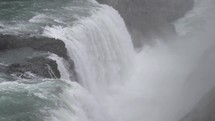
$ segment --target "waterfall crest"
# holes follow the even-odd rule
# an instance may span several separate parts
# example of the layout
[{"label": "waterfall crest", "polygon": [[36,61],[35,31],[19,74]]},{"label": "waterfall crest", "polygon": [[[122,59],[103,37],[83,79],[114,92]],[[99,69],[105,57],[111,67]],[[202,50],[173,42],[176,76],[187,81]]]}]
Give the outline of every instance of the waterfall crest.
[{"label": "waterfall crest", "polygon": [[80,83],[91,91],[96,92],[108,89],[112,84],[122,83],[123,79],[127,72],[134,56],[134,52],[132,44],[131,38],[127,30],[123,20],[120,16],[117,11],[116,11],[110,7],[104,5],[91,16],[77,22],[74,26],[70,27],[52,26],[54,27],[46,27],[44,33],[45,36],[52,37],[63,40],[65,42],[68,53],[70,57],[74,61],[79,78]]}]

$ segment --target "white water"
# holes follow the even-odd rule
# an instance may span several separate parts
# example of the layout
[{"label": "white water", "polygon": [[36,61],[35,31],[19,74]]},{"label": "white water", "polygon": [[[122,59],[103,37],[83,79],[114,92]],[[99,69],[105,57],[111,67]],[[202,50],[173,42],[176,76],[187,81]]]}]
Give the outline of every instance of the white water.
[{"label": "white water", "polygon": [[66,68],[65,63],[67,62],[64,62],[64,59],[60,57],[55,54],[52,54],[48,57],[51,59],[55,61],[56,61],[56,62],[58,66],[58,70],[60,71],[61,79],[70,80],[70,75],[68,71],[69,69]]},{"label": "white water", "polygon": [[101,93],[101,95],[110,88],[114,85],[122,83],[127,72],[130,68],[131,61],[134,57],[134,53],[130,36],[128,32],[122,19],[116,11],[111,8],[107,6],[103,6],[99,11],[95,13],[90,17],[77,22],[74,26],[70,28],[68,27],[64,28],[60,26],[50,27],[45,28],[46,31],[43,33],[47,36],[56,38],[64,41],[69,52],[69,55],[73,61],[74,60],[76,67],[76,71],[78,72],[80,81],[83,86],[93,93]]},{"label": "white water", "polygon": [[[73,89],[69,90],[63,99],[70,105],[76,109],[74,115],[76,116],[71,116],[69,112],[63,111],[56,120],[71,121],[123,121],[175,121],[180,118],[184,114],[177,114],[180,105],[182,108],[184,104],[180,104],[181,97],[180,93],[183,88],[183,86],[186,82],[186,78],[197,64],[202,54],[213,42],[211,40],[212,32],[204,33],[205,30],[211,30],[209,29],[198,29],[209,25],[205,24],[197,27],[196,24],[192,25],[193,21],[203,21],[198,17],[208,10],[203,8],[207,8],[211,1],[209,0],[204,3],[202,8],[202,2],[197,2],[194,9],[186,16],[175,23],[178,31],[181,37],[167,43],[159,43],[153,47],[148,47],[138,54],[134,52],[129,34],[122,19],[117,12],[108,6],[104,6],[91,16],[82,20],[77,22],[74,26],[70,27],[55,26],[51,27],[46,27],[44,33],[45,36],[51,37],[63,40],[65,43],[71,59],[74,60],[80,83],[85,89],[79,88],[75,88],[78,94],[87,91],[81,95],[77,95],[78,100],[71,101],[75,99],[72,95],[76,94]],[[202,14],[199,13],[199,10],[203,10]],[[89,97],[86,95],[90,95],[90,99],[83,97]],[[188,28],[183,25],[190,25]],[[204,40],[207,42],[202,42]]]}]

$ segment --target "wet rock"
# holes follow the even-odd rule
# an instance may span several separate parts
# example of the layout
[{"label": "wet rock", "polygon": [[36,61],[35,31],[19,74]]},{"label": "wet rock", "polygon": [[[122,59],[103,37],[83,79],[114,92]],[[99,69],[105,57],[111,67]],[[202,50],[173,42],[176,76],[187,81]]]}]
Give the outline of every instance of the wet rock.
[{"label": "wet rock", "polygon": [[57,63],[53,60],[47,58],[41,57],[37,57],[29,59],[25,62],[21,63],[17,63],[9,65],[5,67],[4,68],[4,72],[11,75],[22,78],[29,79],[40,77],[47,78],[59,78],[61,77],[60,73],[58,69]]},{"label": "wet rock", "polygon": [[41,37],[33,37],[27,36],[9,35],[4,35],[0,34],[0,51],[4,51],[5,50],[21,48],[28,47],[36,50],[39,51],[49,52],[57,54],[59,56],[65,58],[63,59],[68,59],[67,52],[64,42],[60,40],[51,38]]},{"label": "wet rock", "polygon": [[[176,36],[176,32],[174,26],[172,22],[184,16],[186,12],[187,12],[191,9],[192,9],[194,2],[193,0],[97,0],[98,2],[112,6],[117,10],[118,10],[121,15],[124,19],[133,39],[134,45],[136,47],[140,47],[145,43],[152,43],[151,39],[158,37],[163,38],[164,40],[173,38],[172,37],[172,36]],[[144,41],[140,41],[143,40],[144,38]]]},{"label": "wet rock", "polygon": [[[30,74],[32,73],[36,75],[36,77],[53,78],[60,78],[60,73],[58,69],[57,68],[57,63],[53,60],[47,58],[47,55],[48,56],[53,53],[63,58],[68,64],[68,68],[70,69],[71,75],[71,79],[76,80],[77,80],[75,70],[75,66],[73,60],[69,59],[67,55],[67,50],[63,41],[57,39],[42,37],[35,37],[15,35],[4,35],[0,34],[0,56],[3,58],[0,58],[0,63],[2,62],[9,65],[5,70],[2,66],[2,69],[0,67],[0,71],[2,70],[2,72],[22,78],[35,78]],[[7,70],[6,72],[4,71]]]}]

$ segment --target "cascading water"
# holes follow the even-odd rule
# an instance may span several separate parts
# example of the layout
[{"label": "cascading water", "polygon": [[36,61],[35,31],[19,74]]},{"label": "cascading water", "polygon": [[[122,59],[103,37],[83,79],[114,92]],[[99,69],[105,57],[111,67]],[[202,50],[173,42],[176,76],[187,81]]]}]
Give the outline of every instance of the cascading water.
[{"label": "cascading water", "polygon": [[[71,82],[68,80],[59,80],[39,79],[35,80],[31,83],[29,88],[24,88],[24,91],[31,93],[24,95],[27,99],[28,95],[33,95],[33,98],[38,98],[40,104],[41,99],[41,106],[31,110],[33,111],[26,110],[21,116],[11,117],[10,111],[8,111],[9,114],[4,116],[3,119],[14,120],[18,119],[21,120],[40,120],[63,121],[106,121],[115,120],[115,117],[112,117],[108,110],[105,100],[109,93],[112,93],[114,86],[121,85],[126,79],[132,60],[134,53],[130,36],[122,19],[116,10],[110,7],[103,5],[102,6],[90,1],[86,8],[83,8],[83,17],[75,18],[79,20],[65,23],[66,20],[61,15],[59,19],[53,17],[53,12],[50,17],[49,10],[47,15],[43,14],[36,15],[29,20],[29,23],[21,23],[17,26],[25,26],[26,30],[22,28],[20,31],[14,32],[13,30],[16,25],[12,25],[6,29],[2,28],[2,33],[18,34],[24,31],[30,34],[35,34],[30,31],[28,32],[29,27],[39,25],[44,28],[43,36],[47,36],[51,38],[56,38],[64,41],[67,48],[69,57],[75,62],[75,66],[79,81],[83,87],[75,82]],[[57,62],[59,71],[60,71],[62,79],[68,79],[69,75],[65,71],[66,68],[62,59],[56,55],[52,55],[48,57]],[[10,93],[22,93],[22,91],[18,88],[28,86],[28,80],[21,80],[17,82],[17,86],[14,86],[14,91]],[[73,12],[78,9],[82,10],[82,7],[78,8],[77,6],[67,6],[63,9]],[[60,25],[46,26],[51,19]],[[95,6],[90,12],[85,10],[88,6],[89,8]],[[30,90],[34,86],[40,90]],[[8,83],[9,87],[14,84],[13,81],[12,83]],[[14,104],[16,107],[24,104]],[[41,31],[36,27],[35,32]],[[27,112],[33,112],[28,116]],[[50,90],[46,85],[50,85]],[[51,87],[52,84],[57,87]],[[53,101],[55,104],[51,105]],[[43,92],[44,89],[48,90]],[[72,2],[76,4],[76,1]],[[41,107],[45,107],[45,109],[41,108]],[[86,1],[82,3],[88,2]],[[82,2],[80,2],[81,6]]]},{"label": "cascading water", "polygon": [[49,37],[53,37],[64,41],[66,45],[69,52],[69,55],[73,61],[74,60],[76,67],[76,71],[78,72],[80,80],[83,86],[96,93],[100,92],[103,90],[105,91],[112,86],[118,83],[122,83],[124,81],[122,77],[126,75],[126,71],[128,70],[134,55],[134,51],[132,47],[131,39],[129,34],[122,19],[117,12],[110,7],[106,6],[102,6],[99,11],[95,13],[90,17],[77,22],[74,26],[70,27],[60,27],[62,26],[47,27],[45,28],[44,35]]},{"label": "cascading water", "polygon": [[65,63],[66,63],[64,59],[59,57],[60,56],[58,56],[54,54],[53,54],[49,56],[49,58],[55,60],[58,66],[58,70],[59,70],[61,75],[61,79],[70,80],[70,75],[68,71],[69,69],[66,68]]},{"label": "cascading water", "polygon": [[[212,38],[213,32],[205,34],[201,31],[211,30],[212,26],[207,30],[207,26],[213,25],[213,16],[204,14],[215,7],[211,6],[214,0],[207,0],[207,2],[196,1],[194,9],[183,18],[177,21],[175,24],[177,30],[181,36],[174,41],[165,43],[158,42],[158,44],[152,47],[145,47],[141,52],[137,53],[133,49],[131,38],[127,30],[124,22],[117,11],[110,7],[105,5],[101,5],[94,1],[86,0],[64,0],[64,2],[57,2],[59,6],[55,6],[50,0],[38,2],[33,0],[26,2],[25,0],[17,2],[18,7],[13,9],[19,9],[19,6],[27,6],[26,9],[21,9],[15,13],[16,17],[10,23],[11,16],[8,16],[4,19],[0,19],[0,32],[4,34],[13,34],[17,35],[28,34],[32,36],[44,36],[61,40],[65,43],[69,58],[74,61],[78,80],[70,80],[69,69],[66,67],[65,60],[54,54],[47,56],[56,62],[61,75],[61,79],[53,79],[37,78],[33,80],[19,79],[13,82],[9,82],[4,75],[0,74],[0,120],[3,121],[175,121],[180,118],[178,112],[179,105],[183,107],[179,100],[183,97],[180,94],[186,79],[192,69],[197,63],[201,55],[209,46],[213,42],[209,39]],[[201,19],[203,15],[207,18],[212,21],[201,26],[196,26],[195,22],[204,22],[205,19]],[[201,44],[203,39],[209,40],[205,44]],[[205,30],[198,30],[194,27],[200,28],[205,27]],[[28,13],[29,7],[32,12]],[[4,1],[0,6],[6,4]],[[28,14],[18,14],[19,12]],[[1,62],[3,65],[8,63]],[[44,7],[45,3],[49,5]],[[202,10],[202,4],[205,9]],[[198,12],[201,9],[202,13]],[[7,13],[0,13],[4,15]]]},{"label": "cascading water", "polygon": [[[195,40],[196,33],[200,33],[203,31],[194,31],[192,32],[195,36],[191,36],[188,34],[182,34],[183,36],[177,39],[177,41],[166,43],[159,43],[155,47],[142,49],[144,50],[137,54],[132,47],[131,40],[123,21],[116,11],[107,6],[102,6],[99,10],[89,17],[77,22],[72,28],[59,26],[50,27],[46,27],[44,33],[45,36],[52,37],[63,40],[66,44],[71,59],[75,61],[76,69],[78,73],[81,84],[89,90],[101,104],[105,105],[105,108],[113,119],[117,121],[129,121],[133,120],[140,121],[144,120],[153,121],[160,121],[175,120],[179,117],[175,116],[179,107],[176,105],[181,102],[177,100],[181,99],[180,92],[183,88],[183,85],[189,73],[198,61],[201,55],[210,44],[210,40],[201,46],[201,48],[195,48],[195,46],[183,47],[184,43],[190,44],[202,41],[200,40]],[[197,2],[195,9],[191,13],[199,10],[200,3]],[[177,29],[181,27],[180,20],[176,24]],[[187,54],[183,53],[184,49],[187,50]],[[185,18],[183,19],[189,21],[190,18]],[[194,51],[189,51],[191,47]],[[195,17],[191,19],[199,19]],[[195,25],[190,27],[196,27]]]}]

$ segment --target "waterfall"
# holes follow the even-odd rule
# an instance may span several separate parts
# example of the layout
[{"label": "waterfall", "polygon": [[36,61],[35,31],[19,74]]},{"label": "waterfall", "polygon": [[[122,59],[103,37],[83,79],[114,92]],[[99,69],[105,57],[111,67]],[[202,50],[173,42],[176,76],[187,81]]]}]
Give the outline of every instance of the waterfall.
[{"label": "waterfall", "polygon": [[70,75],[67,68],[66,69],[65,63],[66,63],[64,59],[60,57],[55,54],[51,54],[49,57],[50,59],[55,60],[58,66],[58,70],[60,71],[61,79],[70,80]]},{"label": "waterfall", "polygon": [[118,84],[122,83],[125,79],[127,71],[130,68],[131,60],[134,59],[134,51],[132,45],[131,38],[127,30],[123,20],[120,16],[117,11],[110,7],[104,5],[91,16],[83,19],[74,24],[74,26],[70,27],[55,26],[51,27],[46,27],[44,33],[45,36],[52,37],[62,40],[65,42],[70,58],[74,60],[80,83],[94,93],[99,93],[106,90],[112,86],[118,83]]},{"label": "waterfall", "polygon": [[[18,24],[0,22],[0,32],[7,33],[14,33],[18,35],[23,32],[33,36],[39,37],[43,36],[64,41],[69,59],[74,61],[75,69],[77,80],[70,80],[72,75],[67,66],[68,62],[57,55],[48,53],[50,59],[56,61],[61,77],[60,79],[48,79],[44,78],[26,79],[18,79],[13,82],[8,82],[3,75],[0,74],[0,79],[3,83],[0,83],[0,92],[3,96],[0,97],[0,120],[7,121],[15,120],[30,121],[114,121],[175,121],[181,118],[178,114],[178,107],[186,107],[180,102],[182,98],[181,93],[187,78],[200,59],[202,54],[214,43],[211,39],[213,36],[214,21],[213,10],[213,0],[208,0],[204,2],[197,0],[194,9],[185,16],[174,23],[177,31],[180,36],[171,41],[165,42],[158,41],[156,45],[152,46],[145,46],[138,54],[133,47],[131,38],[127,29],[125,23],[119,13],[111,7],[106,5],[101,5],[94,1],[90,0],[65,0],[62,5],[56,6],[52,5],[53,1],[46,1],[49,3],[42,3],[38,4],[34,0],[32,5],[36,5],[34,11],[38,10],[42,4],[50,4],[49,9],[43,9],[38,12],[32,12],[26,19],[26,21],[17,18]],[[54,77],[54,72],[50,69],[50,74]],[[23,9],[27,14],[29,9]],[[13,112],[18,111],[17,116]],[[11,106],[12,104],[13,108],[7,108]],[[203,31],[209,31],[208,33]]]},{"label": "waterfall", "polygon": [[[79,82],[89,93],[84,95],[87,97],[92,94],[92,97],[96,99],[94,103],[100,104],[100,108],[93,104],[89,104],[88,101],[81,105],[87,104],[88,106],[91,105],[95,108],[99,108],[99,113],[91,117],[97,117],[97,115],[101,115],[101,111],[107,113],[103,117],[105,121],[113,120],[116,121],[121,121],[120,116],[115,115],[120,113],[114,111],[114,108],[112,104],[119,104],[117,103],[111,102],[115,100],[114,97],[120,93],[120,88],[127,82],[131,79],[130,75],[134,64],[133,63],[136,58],[135,53],[130,36],[123,20],[116,10],[106,5],[102,5],[98,10],[90,16],[82,19],[76,22],[73,26],[69,27],[55,26],[50,27],[46,27],[43,35],[45,36],[63,40],[67,48],[69,57],[74,61],[75,65],[76,71],[78,75]],[[77,107],[84,111],[83,113],[87,113],[81,108],[87,108],[85,107]],[[92,121],[100,121],[103,119],[96,120],[96,119]],[[68,103],[68,105],[73,105],[72,103]],[[90,120],[91,119],[86,119],[82,121]],[[73,92],[73,88],[69,91]],[[84,115],[92,115],[88,113]]]},{"label": "waterfall", "polygon": [[[140,53],[136,53],[134,50],[131,39],[124,22],[116,10],[106,5],[101,5],[91,16],[83,18],[70,26],[65,27],[63,26],[46,26],[43,33],[44,36],[62,40],[65,44],[70,58],[74,61],[76,70],[78,77],[78,82],[85,88],[78,91],[88,90],[84,95],[91,95],[95,103],[82,102],[84,103],[81,105],[92,106],[101,112],[106,112],[106,115],[103,116],[103,120],[124,121],[132,121],[130,120],[140,121],[144,120],[149,121],[165,121],[173,119],[175,112],[174,108],[178,98],[177,97],[187,73],[187,67],[188,63],[183,62],[182,56],[172,49],[171,43],[160,43],[153,47],[144,48]],[[82,111],[79,118],[84,118],[83,113],[91,116],[97,118],[96,114],[90,114],[81,106],[76,107]],[[66,102],[74,99],[66,98]],[[98,108],[94,103],[99,104]],[[73,102],[68,104],[73,106]],[[72,88],[69,92],[73,92]],[[90,119],[82,119],[86,121]],[[79,102],[84,100],[78,100]]]},{"label": "waterfall", "polygon": [[[168,45],[161,43],[155,47],[146,49],[139,53],[135,53],[131,39],[124,22],[116,10],[106,5],[101,5],[101,7],[90,16],[83,18],[75,23],[71,26],[64,27],[62,26],[52,26],[45,27],[43,34],[45,36],[62,40],[65,44],[70,58],[74,61],[76,71],[78,75],[78,82],[89,92],[85,95],[92,95],[96,103],[100,105],[99,110],[106,112],[104,120],[122,121],[132,121],[130,120],[140,121],[144,120],[151,121],[165,121],[174,115],[172,108],[176,101],[172,99],[177,92],[181,81],[179,78],[184,77],[183,69],[184,65],[173,51],[172,53]],[[83,105],[96,105],[90,103],[84,102]],[[86,114],[96,117],[95,114],[90,114]],[[84,108],[77,106],[86,113],[86,111],[81,108]],[[72,105],[72,103],[68,103],[68,105]]]}]

